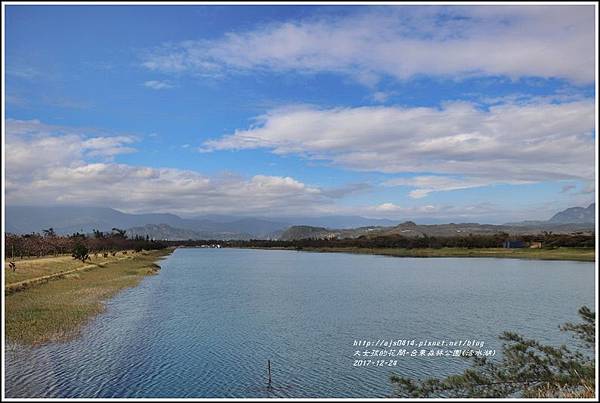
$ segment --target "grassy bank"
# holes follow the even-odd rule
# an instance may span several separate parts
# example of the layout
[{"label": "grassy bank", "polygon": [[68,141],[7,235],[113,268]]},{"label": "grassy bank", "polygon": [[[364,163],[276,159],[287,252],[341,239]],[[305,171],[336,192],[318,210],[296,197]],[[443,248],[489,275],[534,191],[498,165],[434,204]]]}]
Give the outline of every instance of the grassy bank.
[{"label": "grassy bank", "polygon": [[[17,292],[5,295],[5,322],[6,336],[9,341],[27,344],[37,344],[49,341],[65,340],[76,335],[84,323],[104,309],[104,301],[123,289],[137,285],[144,276],[156,273],[159,267],[154,263],[161,257],[171,253],[171,249],[117,256],[103,263],[92,264],[86,263],[87,267],[57,279]],[[33,266],[30,278],[41,271],[55,273],[59,270],[52,259],[43,258]],[[64,270],[72,269],[72,262],[60,260],[58,266]],[[33,264],[36,260],[28,260]],[[45,270],[39,268],[46,265]],[[22,272],[27,271],[22,267]]]},{"label": "grassy bank", "polygon": [[[40,258],[10,259],[5,259],[5,284],[8,285],[37,278],[51,275],[62,272],[78,269],[91,264],[105,264],[110,262],[119,260],[127,255],[136,254],[132,251],[119,251],[114,257],[111,253],[106,257],[99,255],[91,254],[89,259],[84,263],[79,260],[73,259],[72,255],[45,256]],[[14,262],[17,270],[13,271],[8,268],[8,261]]]},{"label": "grassy bank", "polygon": [[[330,252],[368,254],[402,257],[484,257],[507,258],[551,260],[565,260],[595,262],[595,250],[591,248],[570,248],[564,247],[553,249],[531,249],[527,248],[519,249],[489,248],[479,248],[475,249],[461,248],[442,248],[438,249],[428,248],[411,249],[391,248],[367,248],[345,247],[316,247],[312,248],[303,248],[302,251],[323,252]],[[296,250],[293,248],[285,248],[287,249]]]}]

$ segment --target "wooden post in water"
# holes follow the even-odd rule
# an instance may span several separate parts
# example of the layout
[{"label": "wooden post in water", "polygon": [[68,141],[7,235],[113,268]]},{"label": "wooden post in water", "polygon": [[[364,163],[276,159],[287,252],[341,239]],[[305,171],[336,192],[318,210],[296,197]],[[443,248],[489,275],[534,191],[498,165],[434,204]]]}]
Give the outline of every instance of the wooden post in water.
[{"label": "wooden post in water", "polygon": [[268,388],[271,388],[272,383],[271,374],[271,363],[269,359],[268,362]]}]

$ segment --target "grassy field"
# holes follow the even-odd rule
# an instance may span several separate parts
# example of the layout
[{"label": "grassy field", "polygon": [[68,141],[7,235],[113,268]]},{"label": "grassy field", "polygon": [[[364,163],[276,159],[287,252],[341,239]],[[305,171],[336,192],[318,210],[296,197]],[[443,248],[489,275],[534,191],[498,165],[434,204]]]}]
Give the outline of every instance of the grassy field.
[{"label": "grassy field", "polygon": [[[96,256],[92,254],[89,260],[84,263],[78,260],[73,259],[70,255],[48,256],[39,258],[13,259],[5,259],[5,281],[7,285],[14,283],[50,275],[83,267],[92,264],[103,264],[117,260],[134,252],[128,250],[126,255],[119,251],[114,257],[110,254],[105,259],[102,255]],[[13,261],[17,268],[14,272],[8,268],[8,261]]]},{"label": "grassy field", "polygon": [[565,248],[567,247],[552,249],[531,249],[527,248],[519,249],[489,248],[472,249],[464,248],[445,248],[435,249],[431,248],[413,249],[389,248],[364,248],[342,247],[338,248],[330,247],[319,247],[315,248],[304,248],[303,251],[322,252],[335,252],[346,253],[369,254],[403,257],[486,257],[509,258],[528,259],[551,260],[569,260],[595,262],[595,250],[591,248]]},{"label": "grassy field", "polygon": [[[172,251],[168,249],[159,251],[145,252],[105,259],[110,261],[90,266],[85,269],[25,290],[5,295],[5,322],[6,336],[9,341],[27,344],[36,344],[52,341],[65,340],[77,335],[82,325],[104,309],[104,301],[122,289],[137,285],[144,276],[156,273],[160,267],[155,262]],[[73,263],[61,258],[45,258],[29,261],[31,270],[30,279],[41,273],[50,273],[72,268]],[[54,259],[58,259],[58,265],[54,266]],[[22,271],[26,272],[26,266],[21,266]]]}]

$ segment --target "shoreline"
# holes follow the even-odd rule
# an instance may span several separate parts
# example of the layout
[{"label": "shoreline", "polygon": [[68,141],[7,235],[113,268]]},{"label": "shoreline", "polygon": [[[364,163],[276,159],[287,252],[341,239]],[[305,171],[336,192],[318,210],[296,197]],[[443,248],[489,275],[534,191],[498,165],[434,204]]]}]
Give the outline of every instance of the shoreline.
[{"label": "shoreline", "polygon": [[346,247],[304,247],[300,249],[292,247],[238,247],[241,249],[285,250],[294,251],[320,253],[341,253],[373,255],[396,257],[427,258],[447,258],[451,257],[462,258],[499,258],[533,260],[574,261],[585,262],[595,262],[595,248],[571,248],[563,247],[555,249],[531,249],[527,248],[517,249],[491,248],[442,248],[438,249],[428,248],[402,249],[404,248],[368,248]]},{"label": "shoreline", "polygon": [[24,345],[34,346],[50,342],[66,341],[78,335],[83,326],[105,309],[105,302],[123,290],[137,286],[145,277],[156,274],[160,271],[159,261],[172,253],[176,248],[147,251],[95,266],[89,266],[65,273],[54,274],[52,280],[39,283],[15,292],[5,291],[5,331],[7,342]]}]

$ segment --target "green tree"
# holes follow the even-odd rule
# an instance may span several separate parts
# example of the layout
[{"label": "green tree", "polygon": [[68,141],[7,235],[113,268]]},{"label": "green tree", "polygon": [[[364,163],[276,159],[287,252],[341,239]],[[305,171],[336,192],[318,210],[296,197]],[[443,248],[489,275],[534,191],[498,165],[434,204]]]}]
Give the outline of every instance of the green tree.
[{"label": "green tree", "polygon": [[473,366],[460,374],[441,379],[414,380],[396,375],[390,376],[397,397],[424,398],[428,397],[499,398],[506,397],[559,398],[587,398],[594,397],[595,385],[595,363],[594,358],[595,336],[595,313],[585,306],[578,311],[583,322],[578,324],[568,323],[560,326],[560,330],[572,332],[581,347],[591,352],[591,356],[568,348],[564,345],[557,347],[544,345],[537,341],[526,339],[514,332],[504,332],[500,337],[503,343],[501,360],[495,362],[483,357],[471,357]]},{"label": "green tree", "polygon": [[126,230],[117,228],[112,228],[112,236],[116,238],[126,239],[127,238],[126,234]]},{"label": "green tree", "polygon": [[55,230],[51,227],[47,229],[45,229],[43,230],[44,236],[49,237],[55,237],[56,235]]},{"label": "green tree", "polygon": [[84,262],[89,259],[89,251],[87,247],[82,243],[77,243],[73,249],[72,256],[74,258],[80,260]]}]

